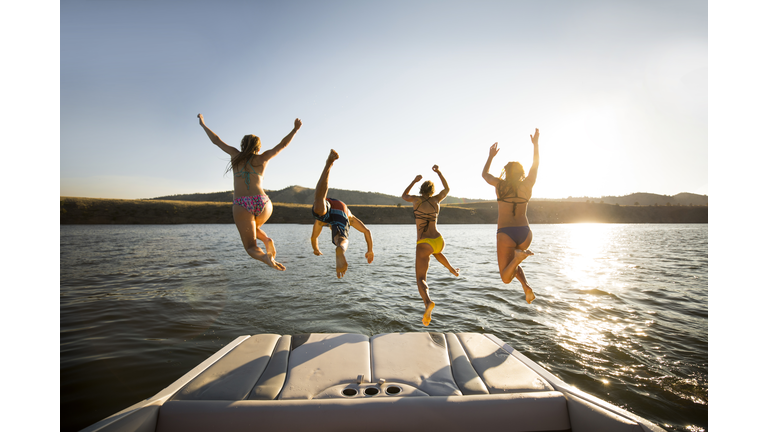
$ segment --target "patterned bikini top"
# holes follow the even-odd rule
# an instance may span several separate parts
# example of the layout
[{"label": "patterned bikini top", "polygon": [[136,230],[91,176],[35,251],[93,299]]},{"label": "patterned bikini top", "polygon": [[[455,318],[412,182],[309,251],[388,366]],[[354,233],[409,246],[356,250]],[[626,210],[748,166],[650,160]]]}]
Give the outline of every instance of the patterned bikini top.
[{"label": "patterned bikini top", "polygon": [[253,171],[246,171],[245,169],[248,164],[251,168],[255,168],[250,162],[254,155],[252,155],[246,162],[243,166],[241,170],[232,174],[236,177],[243,177],[248,191],[249,190],[250,180],[250,174],[254,174],[258,176],[264,174],[260,174]]},{"label": "patterned bikini top", "polygon": [[[430,223],[436,221],[439,212],[437,208],[427,199],[420,202],[417,206],[413,211],[415,218],[424,221],[417,225],[421,230],[422,234],[426,233]],[[420,208],[425,202],[430,204],[432,211],[430,212],[421,211]]]},{"label": "patterned bikini top", "polygon": [[[507,190],[503,192],[502,191],[501,187],[504,182],[503,181],[498,183],[497,188],[496,186],[498,196],[497,201],[509,203],[513,204],[513,217],[516,213],[516,206],[519,204],[525,204],[529,202],[529,200],[525,198],[518,196],[518,191],[516,187],[514,190]],[[511,196],[510,192],[514,192],[514,196]]]}]

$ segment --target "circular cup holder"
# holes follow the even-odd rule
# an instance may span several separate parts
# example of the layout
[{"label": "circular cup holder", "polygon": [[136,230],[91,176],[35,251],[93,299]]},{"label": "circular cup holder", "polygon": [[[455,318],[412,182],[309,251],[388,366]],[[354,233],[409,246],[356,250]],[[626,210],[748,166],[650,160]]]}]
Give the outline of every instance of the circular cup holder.
[{"label": "circular cup holder", "polygon": [[342,389],[342,394],[347,397],[351,397],[357,395],[357,390],[353,388],[347,388],[343,390]]},{"label": "circular cup holder", "polygon": [[402,389],[400,387],[396,386],[388,386],[386,389],[386,393],[389,395],[395,395],[400,393]]},{"label": "circular cup holder", "polygon": [[369,396],[373,396],[378,394],[379,393],[379,389],[375,387],[369,387],[365,389],[364,393]]}]

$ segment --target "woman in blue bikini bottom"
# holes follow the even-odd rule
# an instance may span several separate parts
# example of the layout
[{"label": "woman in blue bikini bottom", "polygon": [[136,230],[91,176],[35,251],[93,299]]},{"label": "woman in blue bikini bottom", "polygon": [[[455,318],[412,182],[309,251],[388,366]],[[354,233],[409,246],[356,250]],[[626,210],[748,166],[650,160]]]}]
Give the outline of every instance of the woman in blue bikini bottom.
[{"label": "woman in blue bikini bottom", "polygon": [[527,238],[529,233],[531,232],[529,226],[515,226],[505,227],[497,229],[497,234],[501,233],[505,234],[513,240],[516,244],[520,245],[524,243]]}]

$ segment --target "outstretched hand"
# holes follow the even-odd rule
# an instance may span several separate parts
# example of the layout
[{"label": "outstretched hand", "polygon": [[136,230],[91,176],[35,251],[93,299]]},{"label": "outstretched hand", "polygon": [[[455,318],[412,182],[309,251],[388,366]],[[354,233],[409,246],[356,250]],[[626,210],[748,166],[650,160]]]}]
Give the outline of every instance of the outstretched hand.
[{"label": "outstretched hand", "polygon": [[439,172],[439,168],[438,165],[433,165],[432,170],[435,172]]},{"label": "outstretched hand", "polygon": [[204,125],[204,121],[203,116],[202,114],[198,114],[197,117],[199,119],[199,123],[201,126]]},{"label": "outstretched hand", "polygon": [[498,146],[498,142],[495,142],[490,148],[489,153],[489,157],[494,157],[498,154],[499,150]]},{"label": "outstretched hand", "polygon": [[423,178],[422,175],[417,175],[414,180],[414,183],[419,181]]},{"label": "outstretched hand", "polygon": [[531,140],[534,145],[538,145],[539,131],[537,127],[535,130],[535,134],[533,135],[531,135]]},{"label": "outstretched hand", "polygon": [[294,129],[297,130],[302,126],[302,121],[298,118],[296,118],[294,122]]}]

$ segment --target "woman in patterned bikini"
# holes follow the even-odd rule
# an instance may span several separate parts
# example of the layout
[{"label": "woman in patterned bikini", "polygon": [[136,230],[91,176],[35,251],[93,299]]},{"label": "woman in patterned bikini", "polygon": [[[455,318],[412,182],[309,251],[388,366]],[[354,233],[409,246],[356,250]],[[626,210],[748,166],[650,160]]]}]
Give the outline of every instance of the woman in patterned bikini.
[{"label": "woman in patterned bikini", "polygon": [[497,257],[501,279],[506,285],[516,278],[521,283],[525,293],[525,300],[530,304],[535,298],[533,291],[527,281],[520,263],[525,259],[534,254],[528,249],[532,240],[532,235],[527,217],[527,206],[532,194],[532,189],[536,181],[539,162],[538,140],[540,131],[536,129],[535,134],[530,136],[533,144],[533,162],[527,177],[520,162],[508,162],[499,178],[495,177],[489,173],[491,162],[499,151],[497,142],[492,145],[482,175],[485,181],[495,187],[498,201]]},{"label": "woman in patterned bikini", "polygon": [[435,188],[433,181],[425,181],[421,187],[419,196],[409,195],[411,188],[423,178],[419,174],[405,190],[402,196],[403,199],[413,204],[413,210],[416,221],[417,229],[416,259],[415,263],[417,286],[425,306],[422,322],[426,327],[430,324],[432,311],[435,306],[429,295],[429,288],[426,281],[431,256],[434,255],[438,262],[442,264],[455,276],[459,276],[459,269],[454,269],[442,252],[444,248],[444,241],[436,227],[437,219],[440,209],[440,202],[446,198],[450,190],[445,179],[436,164],[435,165],[431,168],[438,174],[443,186],[443,190],[433,197]]},{"label": "woman in patterned bikini", "polygon": [[[246,252],[253,258],[281,271],[285,270],[285,266],[275,260],[276,252],[273,240],[260,228],[271,216],[273,209],[272,203],[262,188],[262,180],[268,162],[280,152],[287,147],[302,124],[300,118],[295,120],[293,130],[275,147],[260,154],[261,144],[260,138],[254,135],[245,135],[241,141],[241,147],[239,151],[223,142],[216,134],[205,125],[202,114],[198,114],[199,122],[212,142],[232,157],[226,171],[232,170],[234,178],[234,195],[233,216]],[[265,244],[266,253],[257,245],[257,239]]]}]

